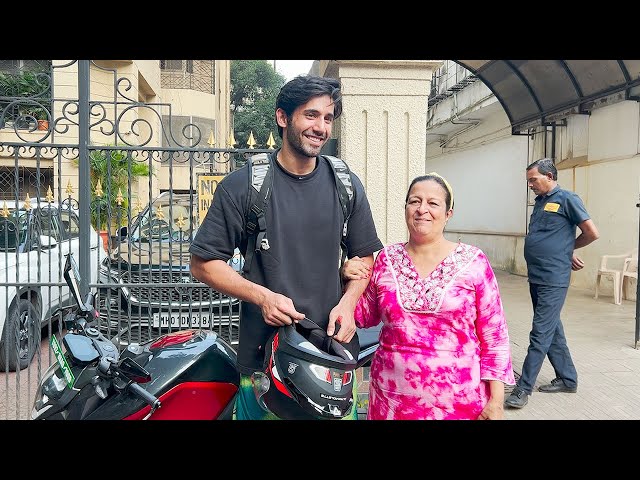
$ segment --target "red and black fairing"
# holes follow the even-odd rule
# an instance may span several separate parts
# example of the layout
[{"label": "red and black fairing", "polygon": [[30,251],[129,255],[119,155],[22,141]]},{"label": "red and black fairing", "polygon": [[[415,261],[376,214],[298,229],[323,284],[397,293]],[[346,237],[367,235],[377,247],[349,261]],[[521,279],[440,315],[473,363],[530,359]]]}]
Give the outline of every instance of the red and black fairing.
[{"label": "red and black fairing", "polygon": [[[140,345],[141,353],[133,353],[129,350],[123,352],[123,356],[130,356],[151,374],[152,381],[139,385],[151,394],[159,398],[163,405],[153,413],[149,419],[207,419],[231,419],[235,395],[238,389],[240,376],[236,366],[236,353],[228,344],[212,331],[184,330],[164,335],[157,339]],[[149,413],[151,407],[142,400],[130,393],[114,393],[89,415],[85,419],[141,419]]]}]

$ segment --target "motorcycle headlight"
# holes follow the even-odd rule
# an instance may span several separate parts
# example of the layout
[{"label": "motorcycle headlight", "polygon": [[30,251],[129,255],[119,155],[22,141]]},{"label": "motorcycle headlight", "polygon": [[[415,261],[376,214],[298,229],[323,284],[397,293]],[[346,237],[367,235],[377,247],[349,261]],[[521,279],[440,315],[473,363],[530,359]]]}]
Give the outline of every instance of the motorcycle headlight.
[{"label": "motorcycle headlight", "polygon": [[32,419],[37,417],[53,406],[55,402],[61,398],[67,386],[67,382],[61,369],[57,363],[54,363],[46,370],[36,392],[34,404],[31,414]]}]

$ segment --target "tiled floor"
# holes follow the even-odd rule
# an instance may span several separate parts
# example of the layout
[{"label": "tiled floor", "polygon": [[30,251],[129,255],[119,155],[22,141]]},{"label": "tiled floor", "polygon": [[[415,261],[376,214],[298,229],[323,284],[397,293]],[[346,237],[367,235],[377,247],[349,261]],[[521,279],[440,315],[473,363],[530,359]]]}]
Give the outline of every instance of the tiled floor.
[{"label": "tiled floor", "polygon": [[[610,296],[600,296],[596,301],[592,291],[570,287],[561,316],[571,353],[579,375],[578,393],[560,393],[554,394],[535,392],[530,396],[528,404],[522,409],[505,409],[505,418],[514,420],[529,419],[640,419],[640,349],[635,349],[635,301],[623,300],[622,305],[615,305]],[[514,369],[518,374],[525,358],[528,345],[528,335],[531,327],[532,307],[526,278],[501,271],[496,271],[509,328]],[[551,381],[555,376],[549,361],[545,361],[536,382],[537,386]]]},{"label": "tiled floor", "polygon": [[[640,349],[635,349],[635,301],[623,300],[622,305],[615,305],[610,296],[600,296],[596,301],[592,291],[570,287],[562,313],[562,319],[570,350],[579,375],[578,393],[560,393],[554,394],[535,392],[529,397],[528,405],[521,409],[505,408],[505,420],[611,420],[640,419]],[[517,378],[526,354],[532,317],[532,309],[527,278],[496,270],[510,335],[514,370]],[[555,376],[550,363],[546,359],[536,382],[536,386],[550,382]]]}]

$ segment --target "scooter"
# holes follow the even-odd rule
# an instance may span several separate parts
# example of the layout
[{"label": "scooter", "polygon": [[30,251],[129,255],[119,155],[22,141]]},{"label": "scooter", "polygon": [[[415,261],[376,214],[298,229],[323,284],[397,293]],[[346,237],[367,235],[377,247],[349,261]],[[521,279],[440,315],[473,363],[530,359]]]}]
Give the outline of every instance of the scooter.
[{"label": "scooter", "polygon": [[[67,254],[63,276],[77,305],[64,317],[64,326],[67,331],[62,340],[63,350],[55,335],[51,336],[50,344],[56,360],[45,372],[37,389],[31,419],[116,420],[178,419],[183,420],[232,420],[235,397],[239,389],[240,375],[237,365],[237,354],[229,343],[212,331],[191,329],[172,332],[140,344],[131,344],[122,352],[94,326],[99,318],[93,293],[89,293],[83,303],[81,299],[78,268],[72,254]],[[358,330],[361,348],[356,369],[368,365],[378,345],[379,329]]]}]

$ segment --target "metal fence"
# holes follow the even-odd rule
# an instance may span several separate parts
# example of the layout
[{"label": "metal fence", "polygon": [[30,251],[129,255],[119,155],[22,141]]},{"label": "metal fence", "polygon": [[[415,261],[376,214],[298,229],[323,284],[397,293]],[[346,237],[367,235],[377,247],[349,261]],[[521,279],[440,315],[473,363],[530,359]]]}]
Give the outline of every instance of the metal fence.
[{"label": "metal fence", "polygon": [[[33,397],[42,374],[56,360],[47,345],[52,335],[62,337],[64,312],[73,302],[62,276],[65,256],[72,251],[79,266],[81,293],[94,292],[100,313],[99,328],[122,349],[131,342],[143,342],[167,332],[187,328],[212,329],[233,344],[238,342],[239,302],[212,289],[194,279],[189,272],[189,246],[208,207],[216,184],[225,174],[243,164],[249,155],[267,150],[227,148],[215,148],[205,143],[207,135],[195,125],[179,129],[181,137],[171,130],[171,105],[139,102],[128,95],[129,80],[88,60],[53,66],[36,81],[43,91],[21,96],[0,91],[0,328],[0,419],[29,419]],[[77,75],[77,94],[55,98],[55,83],[61,73]],[[113,98],[90,99],[92,76],[111,79]],[[242,264],[238,255],[229,263],[239,271]],[[157,147],[152,144],[170,144],[173,147]],[[154,124],[149,118],[164,119]]]}]

